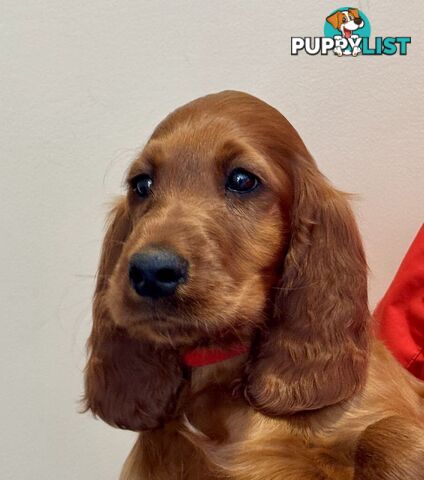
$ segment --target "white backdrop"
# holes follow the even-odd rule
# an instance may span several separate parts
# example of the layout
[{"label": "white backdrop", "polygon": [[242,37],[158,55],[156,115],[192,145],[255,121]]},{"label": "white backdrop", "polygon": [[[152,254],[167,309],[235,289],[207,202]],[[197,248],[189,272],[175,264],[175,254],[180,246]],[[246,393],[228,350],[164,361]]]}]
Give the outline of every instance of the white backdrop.
[{"label": "white backdrop", "polygon": [[77,412],[81,392],[85,342],[90,326],[90,300],[102,234],[105,205],[120,191],[124,170],[160,119],[171,110],[194,97],[228,88],[249,91],[280,109],[296,127],[326,175],[340,188],[360,195],[355,205],[371,268],[370,287],[372,306],[385,290],[424,216],[423,136],[423,19],[423,1],[359,1],[355,5],[366,12],[376,36],[413,36],[408,56],[343,58],[300,55],[290,57],[290,36],[321,36],[325,17],[340,4],[331,1],[166,1],[58,0],[1,1],[0,20],[1,122],[1,293],[2,319],[0,358],[2,372],[0,474],[1,479],[114,480],[133,440],[133,434],[116,430]]}]

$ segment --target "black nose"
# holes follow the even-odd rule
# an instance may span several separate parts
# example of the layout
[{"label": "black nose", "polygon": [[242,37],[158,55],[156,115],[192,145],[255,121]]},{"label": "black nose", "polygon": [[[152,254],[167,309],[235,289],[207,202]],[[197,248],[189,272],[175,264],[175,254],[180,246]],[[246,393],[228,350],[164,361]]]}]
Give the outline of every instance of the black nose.
[{"label": "black nose", "polygon": [[143,252],[137,253],[132,256],[129,263],[129,277],[131,285],[138,295],[146,297],[157,298],[167,296],[174,294],[178,285],[184,283],[187,279],[187,273],[188,263],[184,258],[169,250],[163,249],[150,249]]},{"label": "black nose", "polygon": [[357,25],[361,25],[362,21],[363,21],[362,18],[359,17],[354,19],[354,23]]}]

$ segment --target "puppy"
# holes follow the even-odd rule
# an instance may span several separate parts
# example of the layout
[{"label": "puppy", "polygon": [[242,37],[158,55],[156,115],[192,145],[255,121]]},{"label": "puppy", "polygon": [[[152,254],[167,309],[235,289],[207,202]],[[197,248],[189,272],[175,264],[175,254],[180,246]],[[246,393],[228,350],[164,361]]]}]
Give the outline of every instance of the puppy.
[{"label": "puppy", "polygon": [[[358,38],[358,35],[354,35],[353,32],[363,27],[364,23],[363,19],[360,17],[358,9],[351,8],[347,10],[338,11],[326,18],[326,19],[333,27],[341,32],[342,36],[336,36],[333,38],[347,38],[345,39],[354,38],[352,39]],[[342,51],[341,47],[337,47],[333,50],[338,56],[349,55],[357,56],[361,51],[360,47],[355,46],[352,51],[345,49]]]},{"label": "puppy", "polygon": [[345,195],[332,187],[320,171],[294,128],[277,110],[249,94],[227,91],[198,99],[174,111],[160,123],[127,173],[127,191],[113,209],[103,246],[94,299],[93,322],[85,381],[85,407],[113,426],[142,432],[124,466],[120,480],[208,479],[249,480],[418,480],[424,478],[424,385],[403,369],[374,337],[367,302],[367,267],[359,234]]}]

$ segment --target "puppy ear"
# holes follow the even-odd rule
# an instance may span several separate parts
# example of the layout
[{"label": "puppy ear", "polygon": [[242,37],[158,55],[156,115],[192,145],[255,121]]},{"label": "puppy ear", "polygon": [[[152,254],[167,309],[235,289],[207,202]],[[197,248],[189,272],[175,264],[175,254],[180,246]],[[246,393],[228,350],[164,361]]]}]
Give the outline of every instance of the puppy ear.
[{"label": "puppy ear", "polygon": [[161,427],[174,417],[180,389],[183,383],[181,371],[176,353],[170,349],[156,348],[152,344],[144,343],[130,337],[125,330],[115,327],[93,335],[90,340],[91,355],[86,369],[85,386],[85,394],[86,408],[109,424],[118,428],[136,431],[150,430]]},{"label": "puppy ear", "polygon": [[333,14],[327,17],[326,19],[335,29],[339,30],[342,23],[342,18],[343,16],[341,12],[339,11],[338,11]]},{"label": "puppy ear", "polygon": [[105,299],[109,278],[119,258],[124,243],[131,230],[131,224],[124,198],[115,207],[111,213],[110,222],[103,245],[93,305],[93,326],[89,342],[89,357],[85,372],[85,409],[90,410],[109,424],[120,428],[140,431],[159,427],[174,414],[178,393],[182,383],[182,375],[176,352],[162,347],[158,347],[131,337],[126,330],[116,325],[111,318]]},{"label": "puppy ear", "polygon": [[367,303],[367,267],[359,234],[351,211],[344,194],[331,188],[310,158],[309,162],[300,160],[293,168],[294,204],[292,215],[292,237],[285,260],[283,275],[275,303],[274,317],[270,323],[267,334],[262,334],[253,352],[252,362],[247,371],[246,396],[253,406],[269,415],[280,415],[321,408],[347,399],[360,390],[365,381],[369,348],[369,313]]},{"label": "puppy ear", "polygon": [[359,12],[359,10],[355,8],[351,8],[347,11],[350,13],[356,18],[359,18],[360,17]]}]

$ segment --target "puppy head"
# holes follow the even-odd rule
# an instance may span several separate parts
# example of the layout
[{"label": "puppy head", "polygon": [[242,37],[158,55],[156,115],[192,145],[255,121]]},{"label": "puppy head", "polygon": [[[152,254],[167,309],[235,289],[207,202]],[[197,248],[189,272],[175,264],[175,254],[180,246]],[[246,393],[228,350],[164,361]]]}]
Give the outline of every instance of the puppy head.
[{"label": "puppy head", "polygon": [[327,17],[327,21],[336,29],[341,31],[345,37],[350,37],[351,32],[363,27],[364,23],[362,19],[359,14],[359,9],[349,9],[345,11],[338,11],[331,15]]},{"label": "puppy head", "polygon": [[94,304],[94,321],[86,379],[86,405],[112,425],[139,430],[159,426],[178,414],[178,397],[184,383],[179,357],[184,348],[210,343],[224,344],[236,338],[253,344],[245,376],[246,397],[253,406],[270,415],[278,415],[325,406],[348,398],[361,387],[365,373],[368,348],[366,284],[366,267],[358,232],[344,196],[332,188],[318,170],[296,131],[278,111],[252,96],[237,92],[224,92],[195,100],[169,115],[156,129],[142,152],[130,168],[127,177],[127,193],[117,204],[105,239]]}]

